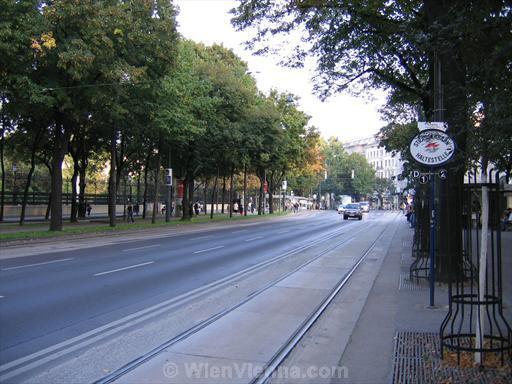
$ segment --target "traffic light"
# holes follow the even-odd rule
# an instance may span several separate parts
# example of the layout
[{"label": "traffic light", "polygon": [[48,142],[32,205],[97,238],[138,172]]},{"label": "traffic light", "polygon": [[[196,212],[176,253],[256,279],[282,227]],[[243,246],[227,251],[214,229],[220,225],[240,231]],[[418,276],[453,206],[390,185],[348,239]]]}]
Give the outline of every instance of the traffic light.
[{"label": "traffic light", "polygon": [[165,169],[165,184],[168,186],[172,186],[172,168],[167,168],[169,169]]}]

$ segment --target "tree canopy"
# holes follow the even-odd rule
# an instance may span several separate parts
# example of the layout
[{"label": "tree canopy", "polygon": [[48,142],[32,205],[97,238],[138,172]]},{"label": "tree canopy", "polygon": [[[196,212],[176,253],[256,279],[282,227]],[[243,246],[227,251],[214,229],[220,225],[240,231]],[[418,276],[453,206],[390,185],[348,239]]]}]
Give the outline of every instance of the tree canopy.
[{"label": "tree canopy", "polygon": [[[266,174],[273,187],[281,179],[306,169],[313,175],[317,170],[314,166],[318,132],[308,125],[309,119],[294,102],[295,96],[274,91],[267,95],[259,92],[246,64],[230,50],[220,45],[206,46],[182,38],[176,31],[175,10],[171,3],[162,0],[107,2],[26,1],[0,1],[2,12],[0,27],[0,88],[2,119],[2,207],[6,183],[6,164],[17,162],[27,173],[26,190],[40,188],[33,184],[32,175],[39,174],[43,165],[51,178],[51,230],[60,230],[62,226],[63,161],[71,167],[66,174],[72,186],[72,221],[85,212],[85,192],[98,178],[92,170],[109,170],[110,225],[115,225],[116,196],[126,178],[135,178],[144,183],[143,203],[153,202],[153,219],[160,198],[158,193],[162,167],[173,167],[176,177],[185,181],[184,208],[189,204],[199,179],[207,186],[210,179],[232,177],[239,172],[248,172],[263,178]],[[189,209],[183,209],[184,218],[189,219]],[[22,153],[22,147],[30,149]]]}]

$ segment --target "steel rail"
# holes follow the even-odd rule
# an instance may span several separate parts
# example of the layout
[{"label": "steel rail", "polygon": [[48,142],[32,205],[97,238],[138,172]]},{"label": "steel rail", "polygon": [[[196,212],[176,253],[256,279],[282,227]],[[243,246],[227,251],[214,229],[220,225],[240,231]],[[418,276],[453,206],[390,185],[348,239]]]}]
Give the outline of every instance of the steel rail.
[{"label": "steel rail", "polygon": [[[0,381],[4,381],[28,372],[50,362],[72,353],[117,334],[126,329],[131,328],[140,323],[149,321],[157,316],[169,311],[176,307],[220,289],[242,278],[248,276],[315,246],[345,233],[352,229],[351,227],[343,226],[307,244],[302,245],[242,270],[171,299],[124,317],[62,342],[4,364],[0,366]],[[176,337],[183,335],[189,331],[185,331]],[[360,233],[365,228],[355,233]]]},{"label": "steel rail", "polygon": [[332,301],[347,283],[363,261],[383,236],[388,227],[385,227],[378,236],[366,250],[347,273],[343,277],[333,289],[331,292],[320,304],[304,322],[300,325],[296,331],[273,357],[267,365],[262,371],[260,375],[252,380],[250,384],[262,384],[267,383],[269,379],[276,370],[300,341],[313,325],[320,317]]},{"label": "steel rail", "polygon": [[[253,292],[237,303],[217,313],[176,336],[136,359],[135,359],[113,372],[94,382],[94,384],[108,384],[113,382],[135,369],[169,347],[193,335],[219,319],[233,311],[249,301],[299,270],[340,246],[356,238],[359,233],[369,230],[365,227],[350,236],[350,237],[340,241],[333,245],[321,251],[311,258],[297,267]],[[304,247],[303,250],[310,248],[327,239],[323,237]],[[327,237],[330,238],[334,237],[340,233],[334,233]]]}]

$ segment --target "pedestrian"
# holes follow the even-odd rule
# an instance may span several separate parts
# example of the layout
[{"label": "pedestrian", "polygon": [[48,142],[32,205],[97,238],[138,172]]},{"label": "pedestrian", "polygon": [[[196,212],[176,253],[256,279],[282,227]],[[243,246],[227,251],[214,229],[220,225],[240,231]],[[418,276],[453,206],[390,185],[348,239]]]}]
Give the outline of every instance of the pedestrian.
[{"label": "pedestrian", "polygon": [[243,215],[244,209],[243,204],[241,204],[240,203],[239,208],[240,215]]},{"label": "pedestrian", "polygon": [[127,208],[127,221],[132,223],[134,222],[133,213],[133,207],[131,203],[129,201]]},{"label": "pedestrian", "polygon": [[409,217],[410,226],[411,228],[415,228],[416,223],[416,219],[415,210],[413,205],[411,205],[410,218]]},{"label": "pedestrian", "polygon": [[411,223],[412,206],[413,205],[409,204],[406,206],[405,215],[407,219],[407,222]]},{"label": "pedestrian", "polygon": [[90,204],[88,202],[86,206],[87,216],[90,216],[92,208]]},{"label": "pedestrian", "polygon": [[233,204],[233,212],[238,212],[239,208],[239,206],[237,202],[235,201]]},{"label": "pedestrian", "polygon": [[199,209],[199,205],[197,201],[196,201],[194,205],[194,211],[197,216],[198,216],[200,212]]},{"label": "pedestrian", "polygon": [[512,208],[507,208],[502,214],[501,219],[500,217],[501,229],[502,231],[506,231],[509,226],[512,226]]}]

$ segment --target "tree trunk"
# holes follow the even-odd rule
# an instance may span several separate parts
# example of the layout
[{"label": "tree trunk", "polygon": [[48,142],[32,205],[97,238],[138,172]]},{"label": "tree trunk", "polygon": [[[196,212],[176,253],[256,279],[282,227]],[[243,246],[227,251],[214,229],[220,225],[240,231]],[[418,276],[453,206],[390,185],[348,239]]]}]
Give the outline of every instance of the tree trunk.
[{"label": "tree trunk", "polygon": [[86,205],[87,203],[85,198],[86,188],[86,172],[88,163],[87,156],[84,150],[80,163],[79,172],[80,183],[79,181],[78,205],[78,218],[85,218],[86,214]]},{"label": "tree trunk", "polygon": [[[203,195],[204,207],[204,214],[207,215],[207,193],[208,179],[205,179]],[[213,205],[212,206],[213,208]],[[213,212],[213,209],[212,210]]]},{"label": "tree trunk", "polygon": [[46,130],[45,128],[38,127],[37,133],[32,144],[31,149],[31,153],[30,168],[25,187],[23,196],[21,213],[20,216],[19,225],[22,226],[25,220],[26,208],[28,200],[28,194],[34,170],[35,170],[36,153],[36,149],[42,136]]},{"label": "tree trunk", "polygon": [[2,108],[2,113],[1,124],[2,124],[0,132],[0,168],[2,175],[1,179],[0,202],[0,221],[3,221],[4,216],[5,196],[5,183],[6,179],[5,170],[4,151],[5,139],[5,135],[7,120],[5,114],[5,110],[6,100],[5,96],[2,96],[1,101]]},{"label": "tree trunk", "polygon": [[33,173],[35,169],[35,150],[33,150],[31,156],[31,164],[26,183],[23,196],[21,212],[20,216],[19,225],[22,226],[24,225],[26,209],[27,202],[28,198],[28,194],[31,183]]},{"label": "tree trunk", "polygon": [[183,212],[182,213],[182,220],[187,221],[191,220],[190,210],[189,207],[190,203],[189,198],[190,178],[192,178],[190,170],[189,172],[188,170],[183,181],[183,189],[182,208]]},{"label": "tree trunk", "polygon": [[[155,189],[154,191],[152,219],[152,224],[155,224],[158,211],[159,197],[159,187],[160,173],[161,151],[161,140],[159,140],[158,149],[156,160],[155,171],[155,176],[154,185]],[[166,207],[167,210],[170,207]]]},{"label": "tree trunk", "polygon": [[70,221],[71,222],[76,222],[78,221],[77,216],[78,212],[77,199],[78,194],[77,187],[77,183],[79,171],[79,167],[77,163],[74,163],[74,168],[72,178],[72,191]]},{"label": "tree trunk", "polygon": [[244,216],[247,216],[247,207],[248,207],[246,195],[247,189],[247,167],[245,163],[244,166],[244,172],[243,191],[243,202],[244,212]]},{"label": "tree trunk", "polygon": [[230,176],[230,181],[229,200],[229,216],[231,219],[233,212],[233,206],[234,198],[233,194],[234,174],[234,166],[231,167]]},{"label": "tree trunk", "polygon": [[[488,161],[484,158],[482,161],[482,166],[481,181],[482,185],[481,190],[481,196],[482,200],[481,209],[482,226],[480,236],[479,264],[478,295],[478,301],[483,303],[486,300],[485,293],[487,285],[487,276],[488,272],[487,268],[488,262],[487,258],[489,230],[489,196],[487,182],[487,171]],[[478,313],[476,316],[477,320],[475,326],[475,346],[478,350],[484,348],[483,343],[485,339],[485,318],[487,309],[485,305],[477,305]],[[475,352],[475,363],[479,364],[483,364],[483,353],[479,352]]]},{"label": "tree trunk", "polygon": [[227,177],[223,176],[223,180],[222,195],[222,200],[221,213],[224,214],[225,199],[226,189],[226,178]]},{"label": "tree trunk", "polygon": [[259,176],[260,182],[259,194],[258,209],[258,215],[260,215],[264,214],[264,189],[264,181],[265,177],[264,176],[264,172],[262,171]]},{"label": "tree trunk", "polygon": [[268,186],[269,196],[269,214],[273,214],[274,212],[273,201],[274,183],[274,173],[271,173],[270,177],[270,181]]},{"label": "tree trunk", "polygon": [[148,192],[148,173],[150,161],[150,155],[148,155],[145,162],[144,169],[144,181],[143,202],[143,206],[142,219],[146,219],[147,210]]},{"label": "tree trunk", "polygon": [[194,216],[193,212],[194,192],[194,177],[191,177],[189,180],[189,186],[188,191],[189,199],[188,206],[190,218],[193,218]]},{"label": "tree trunk", "polygon": [[[461,61],[457,46],[458,42],[453,40],[452,44],[445,44],[441,46],[432,46],[432,62],[435,62],[437,56],[440,67],[440,77],[437,91],[442,97],[438,98],[438,103],[434,102],[434,109],[445,112],[435,116],[437,120],[448,122],[448,133],[455,139],[458,150],[453,160],[447,164],[448,178],[440,184],[438,199],[438,237],[439,263],[436,267],[436,279],[440,281],[447,281],[462,271],[463,249],[462,239],[463,219],[463,187],[465,168],[465,161],[464,156],[467,137],[466,128],[468,124],[469,109],[466,92],[466,73],[465,64]],[[450,12],[454,7],[463,7],[467,4],[461,0],[443,1],[424,0],[425,10],[428,26],[437,31],[449,30],[451,21]],[[436,35],[433,40],[446,41],[442,36],[439,40]]]},{"label": "tree trunk", "polygon": [[52,175],[51,182],[52,193],[50,209],[51,213],[49,231],[61,231],[63,227],[62,212],[62,165],[66,149],[68,145],[69,131],[64,125],[61,113],[56,111],[55,129],[52,158]]},{"label": "tree trunk", "polygon": [[113,126],[112,133],[110,143],[110,161],[111,159],[109,178],[109,205],[108,209],[109,215],[109,223],[110,227],[116,227],[116,207],[117,203],[116,199],[117,187],[116,173],[117,163],[117,129]]},{"label": "tree trunk", "polygon": [[211,193],[211,206],[210,219],[213,219],[214,213],[213,207],[215,200],[215,195],[217,190],[217,186],[219,174],[219,172],[218,171],[215,177]]},{"label": "tree trunk", "polygon": [[136,200],[136,204],[139,205],[140,203],[140,197],[141,177],[141,173],[142,172],[138,171],[137,176],[137,187]]}]

